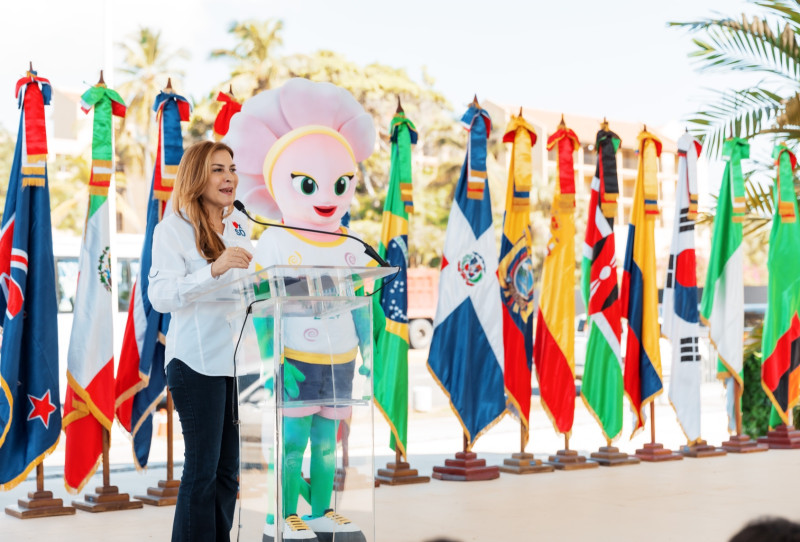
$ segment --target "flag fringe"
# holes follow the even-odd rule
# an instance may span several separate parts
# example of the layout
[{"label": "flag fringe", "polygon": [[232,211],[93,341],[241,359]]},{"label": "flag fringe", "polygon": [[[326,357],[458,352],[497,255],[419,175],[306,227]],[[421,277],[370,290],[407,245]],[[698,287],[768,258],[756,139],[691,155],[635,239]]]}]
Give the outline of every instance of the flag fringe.
[{"label": "flag fringe", "polygon": [[447,398],[450,407],[462,428],[463,433],[467,438],[466,452],[470,452],[477,440],[498,423],[499,423],[508,412],[505,408],[495,419],[488,424],[472,438],[470,433],[463,421],[459,413],[452,402],[450,394],[432,369],[429,364],[425,364],[428,370],[435,382],[440,388]]},{"label": "flag fringe", "polygon": [[46,450],[27,465],[21,474],[8,482],[4,483],[0,483],[0,491],[9,491],[25,480],[30,472],[36,467],[43,462],[44,459],[54,451],[58,444],[60,439],[60,432],[59,436],[51,447]]}]

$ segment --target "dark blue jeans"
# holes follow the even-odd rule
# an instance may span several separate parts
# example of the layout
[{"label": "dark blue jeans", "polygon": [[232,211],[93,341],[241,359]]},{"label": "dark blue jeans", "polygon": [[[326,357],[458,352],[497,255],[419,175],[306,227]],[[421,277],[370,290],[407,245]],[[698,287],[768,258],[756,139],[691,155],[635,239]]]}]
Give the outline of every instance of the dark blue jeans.
[{"label": "dark blue jeans", "polygon": [[229,541],[238,489],[239,447],[238,427],[233,423],[233,411],[236,400],[233,377],[207,376],[194,371],[179,359],[172,359],[167,367],[167,381],[181,423],[185,447],[183,472],[175,512],[172,536],[172,542]]}]

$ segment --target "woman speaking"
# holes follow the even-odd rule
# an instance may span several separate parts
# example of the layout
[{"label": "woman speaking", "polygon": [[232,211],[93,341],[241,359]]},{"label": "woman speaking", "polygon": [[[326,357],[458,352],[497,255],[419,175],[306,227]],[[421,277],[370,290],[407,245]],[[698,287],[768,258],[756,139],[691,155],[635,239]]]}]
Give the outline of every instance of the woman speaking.
[{"label": "woman speaking", "polygon": [[172,197],[173,213],[163,218],[154,231],[148,298],[156,311],[172,314],[166,340],[167,380],[182,427],[185,446],[185,457],[172,534],[172,542],[228,541],[232,525],[238,486],[238,430],[232,419],[235,407],[234,358],[232,334],[224,318],[233,308],[232,304],[196,300],[201,293],[215,288],[220,280],[232,280],[245,273],[252,259],[249,232],[245,230],[246,218],[233,208],[238,179],[231,149],[223,143],[206,141],[192,145],[184,154],[178,169]]}]

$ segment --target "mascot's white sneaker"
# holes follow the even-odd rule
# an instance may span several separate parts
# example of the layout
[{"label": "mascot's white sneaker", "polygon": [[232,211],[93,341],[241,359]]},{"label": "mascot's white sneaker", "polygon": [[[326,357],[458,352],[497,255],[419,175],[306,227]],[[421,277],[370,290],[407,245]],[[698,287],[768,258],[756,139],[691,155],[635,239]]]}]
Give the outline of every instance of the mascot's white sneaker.
[{"label": "mascot's white sneaker", "polygon": [[[312,529],[299,516],[292,514],[284,520],[282,540],[289,541],[320,542],[318,538]],[[266,523],[264,529],[262,537],[262,542],[275,542],[276,530],[275,525]]]},{"label": "mascot's white sneaker", "polygon": [[330,509],[321,517],[306,519],[306,523],[314,532],[320,542],[333,542],[335,537],[335,542],[366,542],[365,536],[357,525]]}]

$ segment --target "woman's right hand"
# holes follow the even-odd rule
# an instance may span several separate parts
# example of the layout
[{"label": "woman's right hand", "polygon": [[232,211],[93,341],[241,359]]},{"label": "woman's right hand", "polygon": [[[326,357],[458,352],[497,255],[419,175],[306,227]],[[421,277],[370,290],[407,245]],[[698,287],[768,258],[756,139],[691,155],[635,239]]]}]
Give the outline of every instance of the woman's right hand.
[{"label": "woman's right hand", "polygon": [[252,259],[252,253],[241,247],[227,247],[220,257],[211,264],[211,273],[212,277],[216,278],[233,268],[247,269]]}]

